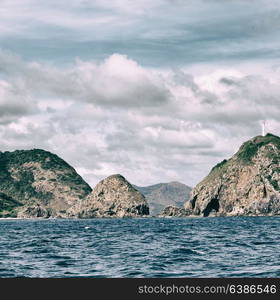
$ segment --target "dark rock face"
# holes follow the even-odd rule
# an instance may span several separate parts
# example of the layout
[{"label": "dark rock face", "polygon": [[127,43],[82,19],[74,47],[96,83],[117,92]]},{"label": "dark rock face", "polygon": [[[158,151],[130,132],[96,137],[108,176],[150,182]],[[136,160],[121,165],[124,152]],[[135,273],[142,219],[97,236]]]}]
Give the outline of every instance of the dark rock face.
[{"label": "dark rock face", "polygon": [[17,216],[15,212],[16,209],[22,206],[22,204],[16,200],[12,198],[1,192],[0,193],[0,217],[15,217]]},{"label": "dark rock face", "polygon": [[81,201],[69,211],[71,216],[76,216],[80,218],[112,217],[134,217],[148,215],[149,213],[149,207],[144,196],[138,191],[121,175],[117,174],[118,175],[112,175],[98,183],[90,195],[83,201]]},{"label": "dark rock face", "polygon": [[150,210],[150,215],[158,215],[165,207],[170,206],[175,206],[181,208],[183,207],[185,202],[189,200],[190,196],[191,188],[188,186],[179,182],[171,182],[169,183],[161,183],[154,185],[143,187],[133,186],[138,190],[144,195],[146,199],[149,204]]},{"label": "dark rock face", "polygon": [[[34,206],[29,206],[24,209],[20,214],[26,218],[48,218],[52,216],[52,212],[51,209],[42,207],[39,205],[32,205]],[[56,214],[55,216],[57,216]]]},{"label": "dark rock face", "polygon": [[268,133],[266,136],[258,136],[248,141],[242,145],[237,153],[232,158],[223,161],[214,167],[206,178],[193,189],[190,201],[185,203],[185,208],[191,209],[194,215],[209,216],[228,216],[251,215],[280,215],[280,137]]},{"label": "dark rock face", "polygon": [[185,217],[191,215],[192,211],[188,209],[181,208],[172,206],[167,206],[169,207],[164,208],[160,214],[158,215],[161,217]]},{"label": "dark rock face", "polygon": [[38,149],[32,150],[25,150],[10,152],[0,152],[0,216],[8,216],[25,218],[40,217],[63,217],[67,216],[67,210],[78,201],[86,197],[92,190],[88,184],[78,175],[74,169],[63,160],[56,155],[46,151]]}]

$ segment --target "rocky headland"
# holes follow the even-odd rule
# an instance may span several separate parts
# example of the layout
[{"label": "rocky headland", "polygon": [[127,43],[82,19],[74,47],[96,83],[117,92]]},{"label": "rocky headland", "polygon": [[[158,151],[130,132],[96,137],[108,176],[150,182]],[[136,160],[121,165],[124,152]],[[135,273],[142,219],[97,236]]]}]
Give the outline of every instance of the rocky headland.
[{"label": "rocky headland", "polygon": [[233,157],[218,164],[212,169],[208,176],[201,181],[193,190],[191,195],[191,199],[185,203],[185,208],[192,211],[192,215],[201,216],[215,216],[276,215],[280,215],[280,137],[268,133],[266,136],[258,136],[244,143]]},{"label": "rocky headland", "polygon": [[44,150],[36,149],[31,150],[19,150],[12,152],[0,152],[0,217],[19,217],[23,218],[44,217],[67,217],[67,210],[79,200],[84,198],[91,193],[92,189],[70,165],[56,155]]}]

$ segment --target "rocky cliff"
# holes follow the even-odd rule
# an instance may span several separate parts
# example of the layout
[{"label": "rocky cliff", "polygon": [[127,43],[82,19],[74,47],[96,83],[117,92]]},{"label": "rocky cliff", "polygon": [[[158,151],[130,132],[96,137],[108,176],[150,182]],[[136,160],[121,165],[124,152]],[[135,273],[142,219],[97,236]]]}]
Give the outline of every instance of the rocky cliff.
[{"label": "rocky cliff", "polygon": [[37,149],[31,150],[19,150],[12,152],[0,152],[0,217],[21,217],[25,218],[32,217],[64,217],[68,215],[67,210],[78,201],[85,198],[92,190],[88,184],[82,179],[70,165],[56,155],[46,151]]},{"label": "rocky cliff", "polygon": [[258,136],[244,143],[236,154],[228,160],[224,160],[213,168],[207,177],[202,180],[193,190],[191,196],[191,200],[185,203],[185,208],[190,209],[194,215],[209,216],[209,215],[226,216],[253,215],[280,215],[280,137],[268,133],[266,136]]},{"label": "rocky cliff", "polygon": [[92,193],[88,195],[84,201],[81,201],[70,210],[70,216],[75,216],[81,218],[110,217],[135,217],[149,214],[149,207],[144,196],[137,190],[121,175],[117,174],[108,177],[97,184]]},{"label": "rocky cliff", "polygon": [[134,187],[142,193],[146,198],[150,208],[150,215],[158,215],[165,207],[170,206],[174,206],[179,208],[183,207],[185,202],[189,200],[190,196],[191,188],[188,186],[179,182],[171,182],[167,183],[161,183],[149,186],[141,187],[133,185]]}]

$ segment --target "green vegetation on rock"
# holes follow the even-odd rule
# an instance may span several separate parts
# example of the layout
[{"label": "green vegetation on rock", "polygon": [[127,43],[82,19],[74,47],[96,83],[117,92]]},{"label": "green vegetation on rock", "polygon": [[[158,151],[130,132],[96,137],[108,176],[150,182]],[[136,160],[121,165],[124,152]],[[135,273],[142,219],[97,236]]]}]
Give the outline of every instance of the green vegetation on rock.
[{"label": "green vegetation on rock", "polygon": [[211,171],[213,171],[222,167],[226,164],[228,160],[226,159],[224,159],[224,160],[214,166]]},{"label": "green vegetation on rock", "polygon": [[0,193],[0,217],[16,217],[17,215],[16,211],[14,210],[18,207],[22,206],[22,204],[14,199],[1,192]]},{"label": "green vegetation on rock", "polygon": [[249,165],[252,161],[252,158],[256,155],[257,151],[263,146],[271,143],[277,147],[279,150],[280,148],[280,139],[279,137],[269,133],[265,136],[258,136],[253,139],[246,142],[242,145],[237,154],[239,159],[243,161],[245,163],[249,163]]}]

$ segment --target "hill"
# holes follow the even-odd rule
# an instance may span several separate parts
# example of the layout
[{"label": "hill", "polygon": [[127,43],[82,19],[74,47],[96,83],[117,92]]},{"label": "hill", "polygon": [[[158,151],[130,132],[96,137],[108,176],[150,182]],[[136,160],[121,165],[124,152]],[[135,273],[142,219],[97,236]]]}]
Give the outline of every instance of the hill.
[{"label": "hill", "polygon": [[179,182],[171,182],[167,183],[161,183],[145,187],[133,186],[138,190],[144,195],[147,200],[149,204],[150,210],[150,215],[158,215],[165,207],[170,206],[175,206],[181,208],[183,207],[185,202],[189,200],[190,196],[191,188],[188,186]]},{"label": "hill", "polygon": [[74,169],[70,165],[53,153],[39,149],[31,150],[19,150],[11,152],[0,152],[0,216],[5,217],[21,217],[25,218],[32,217],[63,217],[67,216],[67,211],[75,202],[86,197],[92,190],[91,188]]},{"label": "hill", "polygon": [[205,178],[193,189],[190,201],[185,203],[185,208],[192,209],[192,214],[206,216],[213,215],[228,216],[251,215],[280,215],[280,137],[268,133],[266,136],[257,136],[243,144],[238,151],[232,158],[225,160],[213,167],[209,175]]}]

